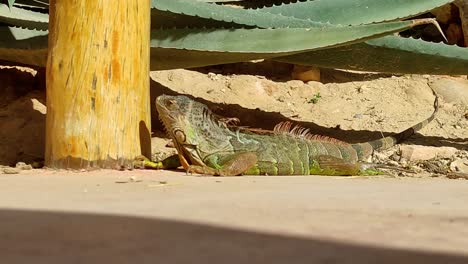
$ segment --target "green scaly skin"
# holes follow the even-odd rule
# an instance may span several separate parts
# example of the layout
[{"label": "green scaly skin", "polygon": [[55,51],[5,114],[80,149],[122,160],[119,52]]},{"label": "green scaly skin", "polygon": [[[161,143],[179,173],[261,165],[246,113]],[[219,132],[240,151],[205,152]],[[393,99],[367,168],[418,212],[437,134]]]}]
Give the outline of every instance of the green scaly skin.
[{"label": "green scaly skin", "polygon": [[[365,143],[351,144],[334,139],[310,134],[308,130],[297,126],[293,128],[290,123],[282,123],[276,126],[274,131],[258,132],[251,130],[234,127],[228,127],[222,118],[212,113],[206,105],[195,101],[185,96],[174,96],[162,95],[157,98],[156,105],[160,117],[178,152],[178,159],[187,172],[221,176],[236,175],[360,175],[377,173],[368,164],[360,162],[370,156],[375,149],[390,147],[412,135],[432,120],[438,109],[438,100],[436,95],[434,103],[434,113],[426,120],[396,135]],[[170,156],[170,162],[166,161],[157,163],[147,162],[144,166],[157,169],[178,167],[177,158]]]}]

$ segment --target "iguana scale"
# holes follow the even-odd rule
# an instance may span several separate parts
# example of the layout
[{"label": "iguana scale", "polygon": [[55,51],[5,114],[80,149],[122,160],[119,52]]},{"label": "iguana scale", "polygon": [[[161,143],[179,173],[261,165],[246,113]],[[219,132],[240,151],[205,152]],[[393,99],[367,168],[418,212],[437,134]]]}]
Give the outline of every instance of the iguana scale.
[{"label": "iguana scale", "polygon": [[366,173],[369,164],[362,162],[371,155],[374,150],[388,148],[407,138],[433,120],[438,108],[438,99],[435,95],[434,111],[429,118],[415,125],[396,135],[363,143],[351,144],[331,138],[311,134],[308,129],[285,122],[278,124],[273,131],[259,132],[234,126],[228,126],[221,117],[216,115],[205,105],[184,96],[178,96],[160,95],[155,102],[159,116],[174,144],[178,152],[177,159],[173,157],[158,163],[147,162],[146,167],[161,168],[177,167],[180,163],[189,172],[204,174],[225,176],[230,175],[357,175]]}]

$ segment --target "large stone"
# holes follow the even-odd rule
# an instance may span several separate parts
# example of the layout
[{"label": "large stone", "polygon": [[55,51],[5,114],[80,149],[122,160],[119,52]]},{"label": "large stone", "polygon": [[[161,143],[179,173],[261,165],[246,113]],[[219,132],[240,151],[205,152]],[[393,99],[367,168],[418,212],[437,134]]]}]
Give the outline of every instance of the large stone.
[{"label": "large stone", "polygon": [[[468,80],[459,79],[451,78],[441,78],[436,80],[429,83],[429,84],[446,102],[451,103],[455,103],[468,104]],[[468,74],[468,68],[467,71]]]},{"label": "large stone", "polygon": [[412,145],[404,145],[400,146],[401,158],[408,161],[419,161],[430,160],[436,158],[449,158],[453,157],[458,150],[452,147],[434,147],[430,146]]},{"label": "large stone", "polygon": [[291,75],[292,75],[292,79],[299,80],[306,82],[311,81],[319,81],[321,80],[320,73],[320,69],[316,67],[298,65],[294,65],[294,68]]},{"label": "large stone", "polygon": [[430,12],[435,16],[436,16],[437,21],[444,24],[448,24],[452,18],[452,8],[450,4],[446,4],[448,5],[444,5],[433,10]]},{"label": "large stone", "polygon": [[455,2],[455,4],[459,9],[461,24],[463,30],[464,36],[464,41],[465,47],[468,46],[468,0],[459,0]]},{"label": "large stone", "polygon": [[461,25],[460,25],[456,23],[450,23],[446,30],[446,36],[448,40],[448,44],[452,45],[454,44],[458,45],[463,46],[464,42],[463,30],[462,29]]}]

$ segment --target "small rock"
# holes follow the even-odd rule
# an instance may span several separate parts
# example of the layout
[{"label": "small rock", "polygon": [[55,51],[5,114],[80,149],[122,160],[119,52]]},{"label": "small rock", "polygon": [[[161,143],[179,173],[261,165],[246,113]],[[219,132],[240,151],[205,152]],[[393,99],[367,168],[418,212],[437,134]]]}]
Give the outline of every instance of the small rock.
[{"label": "small rock", "polygon": [[445,78],[441,78],[430,83],[429,85],[443,98],[445,102],[451,103],[455,103],[468,104],[468,80],[456,79]]},{"label": "small rock", "polygon": [[23,162],[18,162],[15,167],[21,170],[32,170],[32,166]]},{"label": "small rock", "polygon": [[36,98],[32,98],[31,101],[33,109],[45,115],[47,113],[47,109],[46,106],[37,99]]},{"label": "small rock", "polygon": [[358,119],[360,119],[364,116],[362,114],[358,113],[359,114],[355,114],[353,117],[353,118]]},{"label": "small rock", "polygon": [[217,74],[210,72],[206,75],[212,80],[219,80],[219,76]]},{"label": "small rock", "polygon": [[437,156],[439,158],[445,159],[449,159],[453,157],[458,151],[456,148],[452,147],[434,147],[432,148],[436,148]]},{"label": "small rock", "polygon": [[464,32],[464,41],[465,47],[468,46],[468,1],[464,0],[459,0],[461,1],[455,1],[454,5],[455,4],[458,7],[460,16],[461,24],[462,28]]},{"label": "small rock", "polygon": [[285,100],[284,96],[281,96],[275,99],[280,102],[285,102]]},{"label": "small rock", "polygon": [[409,166],[408,165],[408,161],[403,158],[399,161],[400,166],[405,167]]},{"label": "small rock", "polygon": [[378,152],[380,151],[375,151],[373,154],[373,158],[374,162],[382,163],[382,162],[387,160],[388,159],[388,155],[385,154],[387,153]]},{"label": "small rock", "polygon": [[427,160],[425,161],[420,161],[418,165],[426,170],[427,172],[439,174],[445,174],[448,170],[448,168],[446,164],[440,160]]},{"label": "small rock", "polygon": [[39,168],[43,168],[44,166],[44,161],[42,160],[36,160],[38,161],[33,161],[31,164],[32,168],[38,169]]},{"label": "small rock", "polygon": [[290,80],[292,81],[288,81],[287,83],[291,88],[292,89],[296,89],[304,85],[304,82],[299,80]]},{"label": "small rock", "polygon": [[400,146],[401,158],[408,161],[419,161],[430,160],[436,158],[449,158],[453,157],[456,153],[458,149],[451,147],[433,147],[429,146],[409,145]]},{"label": "small rock", "polygon": [[389,165],[395,166],[399,166],[401,165],[397,162],[392,160],[388,160],[387,163]]},{"label": "small rock", "polygon": [[320,69],[316,67],[304,66],[298,65],[294,65],[294,67],[293,71],[291,75],[293,79],[298,80],[305,81],[303,82],[314,81],[320,81]]},{"label": "small rock", "polygon": [[361,85],[361,86],[357,88],[357,92],[359,93],[363,93],[363,92],[368,90],[368,86],[366,85]]},{"label": "small rock", "polygon": [[5,168],[3,168],[3,173],[6,174],[19,174],[21,170],[17,168],[9,167]]},{"label": "small rock", "polygon": [[457,159],[450,164],[450,168],[453,172],[468,173],[468,160],[464,159]]}]

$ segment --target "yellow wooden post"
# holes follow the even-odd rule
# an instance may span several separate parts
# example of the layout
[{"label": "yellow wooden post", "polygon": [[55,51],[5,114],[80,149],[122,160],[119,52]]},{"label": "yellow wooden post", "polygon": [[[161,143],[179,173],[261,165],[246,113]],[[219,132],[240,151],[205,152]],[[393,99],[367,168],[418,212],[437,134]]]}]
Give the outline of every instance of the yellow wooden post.
[{"label": "yellow wooden post", "polygon": [[49,49],[46,74],[47,92],[46,143],[45,161],[47,167],[58,168],[116,168],[130,166],[133,159],[142,154],[149,157],[151,149],[150,140],[149,50],[150,27],[150,0],[50,0]]}]

